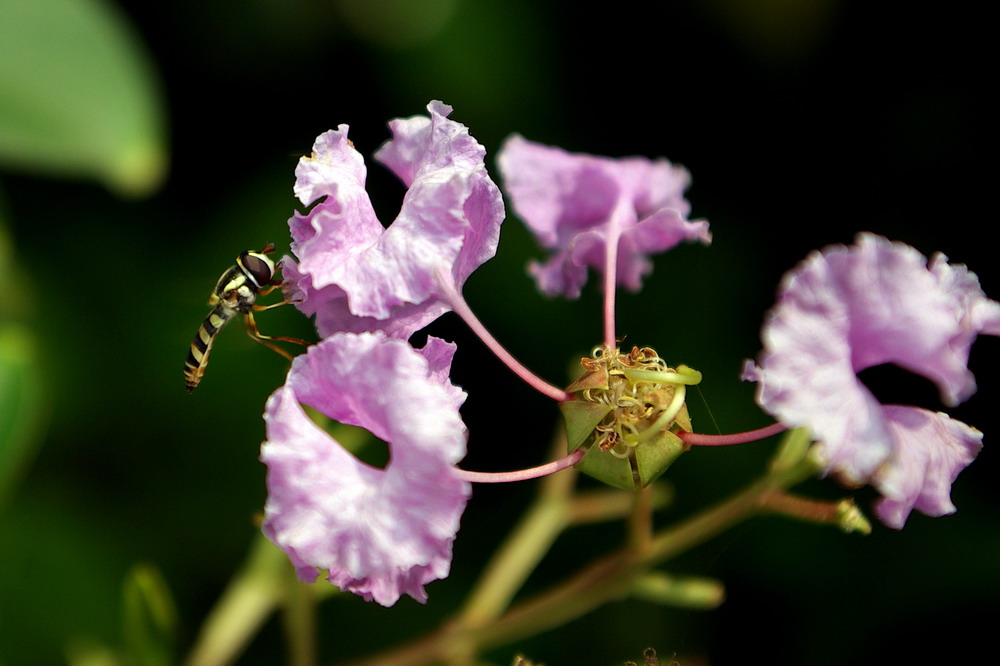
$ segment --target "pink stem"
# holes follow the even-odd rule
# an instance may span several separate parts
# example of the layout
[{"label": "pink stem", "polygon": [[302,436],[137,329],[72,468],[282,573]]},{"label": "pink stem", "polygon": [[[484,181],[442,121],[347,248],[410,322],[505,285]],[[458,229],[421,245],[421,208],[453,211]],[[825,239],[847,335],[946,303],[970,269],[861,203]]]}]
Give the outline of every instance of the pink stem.
[{"label": "pink stem", "polygon": [[766,427],[745,432],[727,435],[713,435],[699,434],[683,431],[676,433],[686,444],[697,446],[722,446],[747,443],[763,439],[782,432],[788,427],[781,423],[776,423]]},{"label": "pink stem", "polygon": [[493,473],[468,471],[456,468],[456,474],[460,479],[471,482],[486,483],[497,483],[527,480],[549,475],[575,465],[586,454],[582,448],[577,450],[558,460],[536,467],[517,471]]},{"label": "pink stem", "polygon": [[606,244],[604,281],[604,343],[607,348],[613,350],[617,345],[616,341],[615,320],[617,265],[618,248],[620,235],[618,231],[618,224],[614,221],[614,212],[608,226],[608,236]]},{"label": "pink stem", "polygon": [[478,319],[462,296],[455,288],[449,276],[439,271],[437,275],[437,283],[442,290],[444,299],[491,351],[519,377],[531,386],[548,397],[560,402],[570,400],[573,396],[565,391],[546,382],[533,373],[517,360],[495,339]]}]

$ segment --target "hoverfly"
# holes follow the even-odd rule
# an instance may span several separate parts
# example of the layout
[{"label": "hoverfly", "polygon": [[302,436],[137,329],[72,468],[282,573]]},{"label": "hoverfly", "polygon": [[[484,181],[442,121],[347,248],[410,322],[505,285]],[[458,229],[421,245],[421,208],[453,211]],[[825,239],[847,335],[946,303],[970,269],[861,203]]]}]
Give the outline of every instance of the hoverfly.
[{"label": "hoverfly", "polygon": [[218,281],[207,303],[214,307],[199,328],[191,344],[185,364],[185,380],[187,393],[193,392],[200,382],[206,369],[210,352],[220,329],[239,312],[243,314],[248,336],[291,360],[292,355],[274,344],[275,340],[307,345],[307,342],[295,338],[267,336],[260,333],[251,312],[271,309],[292,302],[285,300],[268,305],[256,305],[258,295],[268,295],[281,282],[274,278],[275,268],[274,262],[266,255],[274,252],[274,245],[269,243],[260,251],[246,250],[237,257],[236,264],[225,271]]}]

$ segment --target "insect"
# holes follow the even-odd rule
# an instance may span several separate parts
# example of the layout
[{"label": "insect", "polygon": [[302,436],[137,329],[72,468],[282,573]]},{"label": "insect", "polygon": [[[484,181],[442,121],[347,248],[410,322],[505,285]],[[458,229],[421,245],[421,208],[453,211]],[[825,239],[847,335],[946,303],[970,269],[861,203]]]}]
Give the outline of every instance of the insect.
[{"label": "insect", "polygon": [[193,392],[203,378],[210,352],[220,329],[239,312],[243,314],[247,332],[250,337],[291,360],[293,356],[273,343],[275,340],[307,345],[309,344],[296,338],[267,336],[260,333],[253,316],[252,312],[271,309],[292,302],[285,300],[268,305],[256,305],[257,296],[269,294],[281,282],[274,278],[275,268],[274,262],[266,255],[274,252],[274,245],[269,243],[260,251],[245,250],[236,258],[236,264],[225,271],[218,281],[207,303],[214,307],[199,328],[191,344],[185,364],[185,380],[187,393]]}]

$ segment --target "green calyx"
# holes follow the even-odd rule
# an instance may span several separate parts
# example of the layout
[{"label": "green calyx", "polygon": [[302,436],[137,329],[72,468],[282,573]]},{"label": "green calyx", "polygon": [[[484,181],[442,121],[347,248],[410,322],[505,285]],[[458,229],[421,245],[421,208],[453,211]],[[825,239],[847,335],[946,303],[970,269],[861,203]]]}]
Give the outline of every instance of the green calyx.
[{"label": "green calyx", "polygon": [[587,451],[577,467],[586,474],[618,488],[637,491],[658,478],[688,448],[674,431],[680,430],[691,431],[691,424],[685,403],[686,387],[701,382],[701,374],[683,365],[672,369],[650,348],[634,348],[627,353],[601,346],[595,349],[591,356],[580,360],[585,372],[565,390],[577,398],[560,404],[566,423],[569,452],[584,447]]}]

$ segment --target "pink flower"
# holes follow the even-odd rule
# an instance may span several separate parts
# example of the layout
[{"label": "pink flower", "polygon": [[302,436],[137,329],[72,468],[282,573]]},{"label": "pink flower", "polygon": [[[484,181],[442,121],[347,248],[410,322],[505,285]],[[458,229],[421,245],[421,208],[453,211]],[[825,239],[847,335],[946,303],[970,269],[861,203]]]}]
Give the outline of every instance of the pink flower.
[{"label": "pink flower", "polygon": [[297,263],[286,259],[283,265],[287,294],[307,316],[315,314],[321,337],[337,332],[382,330],[395,337],[406,338],[450,309],[440,297],[439,274],[452,281],[451,286],[458,292],[471,272],[495,254],[504,213],[501,194],[484,167],[485,149],[472,138],[462,124],[446,119],[452,108],[438,101],[428,104],[429,115],[391,121],[392,138],[376,154],[376,158],[394,171],[408,188],[398,218],[386,229],[377,219],[365,188],[366,169],[362,158],[347,138],[348,126],[318,136],[311,156],[302,158],[296,170],[295,194],[306,207],[315,204],[306,214],[295,214],[289,221]]},{"label": "pink flower", "polygon": [[515,134],[504,143],[497,160],[504,177],[505,189],[514,208],[543,246],[555,252],[545,264],[533,263],[529,269],[542,293],[577,298],[587,279],[587,267],[603,271],[607,242],[619,242],[616,281],[634,291],[641,289],[642,278],[653,270],[649,255],[670,249],[684,240],[711,241],[707,221],[687,221],[690,206],[682,195],[690,181],[689,172],[663,159],[653,161],[638,157],[617,159],[565,152],[561,149],[531,142]]},{"label": "pink flower", "polygon": [[[287,553],[302,580],[313,582],[322,568],[333,585],[389,607],[404,593],[423,603],[427,599],[423,585],[449,575],[452,544],[471,488],[455,476],[454,465],[465,456],[467,433],[458,410],[466,395],[447,380],[455,345],[431,337],[422,351],[380,333],[355,334],[341,333],[327,338],[294,360],[287,382],[270,397],[265,410],[267,441],[262,445],[261,460],[268,466],[264,533]],[[341,423],[361,427],[389,444],[390,460],[383,470],[359,461],[305,414],[302,403]]]},{"label": "pink flower", "polygon": [[932,517],[954,512],[949,490],[958,473],[973,460],[981,447],[982,433],[945,415],[910,406],[882,405],[857,377],[858,371],[889,362],[934,381],[947,405],[957,404],[975,392],[975,381],[967,366],[970,348],[977,334],[1000,335],[1000,304],[985,297],[975,276],[963,266],[947,264],[947,258],[937,253],[930,262],[914,248],[870,234],[860,234],[852,247],[832,246],[814,254],[782,280],[778,301],[763,327],[764,350],[758,367],[748,360],[743,379],[758,381],[757,401],[764,409],[789,426],[807,426],[818,443],[828,473],[835,473],[851,484],[872,483],[883,496],[875,510],[884,523],[900,529],[913,507]]}]

